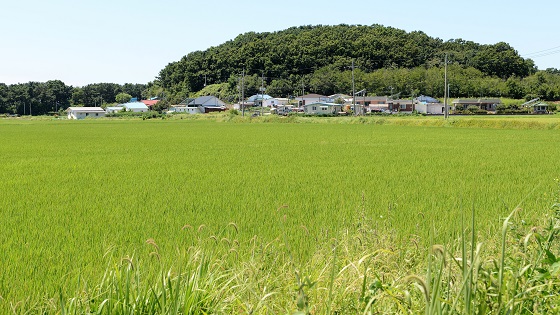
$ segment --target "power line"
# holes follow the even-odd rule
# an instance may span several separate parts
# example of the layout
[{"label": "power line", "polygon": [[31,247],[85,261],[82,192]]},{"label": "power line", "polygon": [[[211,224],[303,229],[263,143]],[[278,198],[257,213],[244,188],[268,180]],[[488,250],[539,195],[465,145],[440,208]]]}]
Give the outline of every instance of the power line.
[{"label": "power line", "polygon": [[539,51],[531,53],[528,53],[520,56],[538,55],[540,55],[540,54],[548,51],[553,50],[560,48],[560,46],[555,46],[557,47],[551,47],[553,48],[546,49]]}]

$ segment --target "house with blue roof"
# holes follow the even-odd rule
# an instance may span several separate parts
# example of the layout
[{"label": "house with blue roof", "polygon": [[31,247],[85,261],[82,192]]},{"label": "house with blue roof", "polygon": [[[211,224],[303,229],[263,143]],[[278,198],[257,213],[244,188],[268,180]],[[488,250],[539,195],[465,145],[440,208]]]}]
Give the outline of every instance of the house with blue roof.
[{"label": "house with blue roof", "polygon": [[148,110],[148,108],[144,103],[140,102],[128,102],[130,103],[125,103],[117,105],[120,107],[123,107],[127,110],[125,111],[138,112],[147,112]]}]

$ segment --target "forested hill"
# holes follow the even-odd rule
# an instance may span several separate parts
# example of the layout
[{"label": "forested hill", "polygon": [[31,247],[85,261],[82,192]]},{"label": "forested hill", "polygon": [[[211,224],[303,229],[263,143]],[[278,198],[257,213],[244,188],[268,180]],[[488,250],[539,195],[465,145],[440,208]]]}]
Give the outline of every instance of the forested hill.
[{"label": "forested hill", "polygon": [[[191,52],[180,60],[169,64],[160,72],[157,82],[167,91],[169,96],[177,99],[204,89],[205,79],[208,84],[229,83],[227,87],[222,85],[220,93],[236,95],[238,76],[244,71],[248,76],[248,88],[255,90],[261,85],[260,77],[264,76],[268,94],[284,96],[302,91],[303,84],[307,91],[325,94],[348,92],[343,73],[348,72],[354,59],[360,82],[369,91],[382,95],[389,85],[400,90],[415,90],[422,93],[437,94],[435,85],[431,90],[426,84],[437,84],[430,79],[423,78],[420,82],[408,82],[405,86],[394,77],[395,71],[423,69],[425,77],[429,69],[442,69],[446,52],[451,65],[461,72],[470,71],[472,76],[498,79],[505,82],[509,78],[524,78],[536,72],[533,61],[521,57],[513,47],[503,42],[491,45],[483,45],[459,39],[446,41],[431,37],[421,31],[409,32],[379,25],[365,26],[342,25],[332,26],[320,26],[295,27],[272,33],[246,33],[218,46],[202,51]],[[378,71],[386,68],[384,82],[371,83],[367,75]],[[475,91],[464,90],[464,94],[478,94],[483,92],[477,86]],[[439,90],[443,93],[443,86]]]}]

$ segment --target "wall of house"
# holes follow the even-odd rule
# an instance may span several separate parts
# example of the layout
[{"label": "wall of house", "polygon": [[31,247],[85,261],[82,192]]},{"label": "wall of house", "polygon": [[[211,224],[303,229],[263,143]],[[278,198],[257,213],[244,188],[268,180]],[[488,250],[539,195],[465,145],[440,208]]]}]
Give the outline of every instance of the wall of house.
[{"label": "wall of house", "polygon": [[435,104],[417,103],[415,106],[416,111],[420,113],[431,114],[443,114],[443,109],[444,105],[442,104]]},{"label": "wall of house", "polygon": [[72,112],[74,111],[68,113],[68,119],[78,119],[93,118],[97,118],[104,117],[105,115],[105,113],[92,113],[76,112]]},{"label": "wall of house", "polygon": [[133,108],[132,109],[130,108],[126,109],[129,111],[136,112],[147,112],[148,110],[149,109]]},{"label": "wall of house", "polygon": [[200,114],[201,112],[198,107],[173,107],[169,110],[172,112],[183,113],[196,114]]}]

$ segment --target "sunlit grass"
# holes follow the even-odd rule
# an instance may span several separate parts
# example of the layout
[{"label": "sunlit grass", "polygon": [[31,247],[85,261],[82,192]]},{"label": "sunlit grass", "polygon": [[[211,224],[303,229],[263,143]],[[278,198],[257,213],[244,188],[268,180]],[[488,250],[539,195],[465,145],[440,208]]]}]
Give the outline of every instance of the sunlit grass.
[{"label": "sunlit grass", "polygon": [[[2,225],[0,232],[0,291],[1,301],[15,303],[30,297],[29,304],[59,295],[72,296],[78,286],[78,279],[91,287],[100,282],[107,267],[107,252],[117,258],[147,255],[152,251],[144,242],[154,239],[163,254],[161,261],[166,267],[176,258],[172,253],[193,246],[202,246],[202,252],[218,245],[230,249],[235,240],[244,246],[235,249],[242,258],[253,251],[252,239],[284,253],[283,246],[277,243],[285,235],[295,266],[304,266],[311,260],[320,260],[323,246],[346,229],[356,231],[360,222],[367,218],[372,233],[387,234],[398,258],[407,256],[399,247],[413,239],[422,246],[430,245],[430,232],[435,243],[454,237],[459,229],[458,217],[473,206],[477,209],[476,231],[482,237],[496,234],[502,228],[503,219],[519,201],[529,194],[522,205],[525,225],[533,225],[550,205],[554,188],[552,179],[558,177],[560,137],[557,130],[537,129],[443,128],[423,125],[421,118],[400,126],[399,120],[378,124],[372,121],[351,123],[252,123],[242,120],[238,123],[175,119],[151,121],[20,121],[10,120],[0,121],[0,218]],[[307,271],[329,279],[332,267]],[[232,234],[231,221],[238,226],[238,233]]]}]

